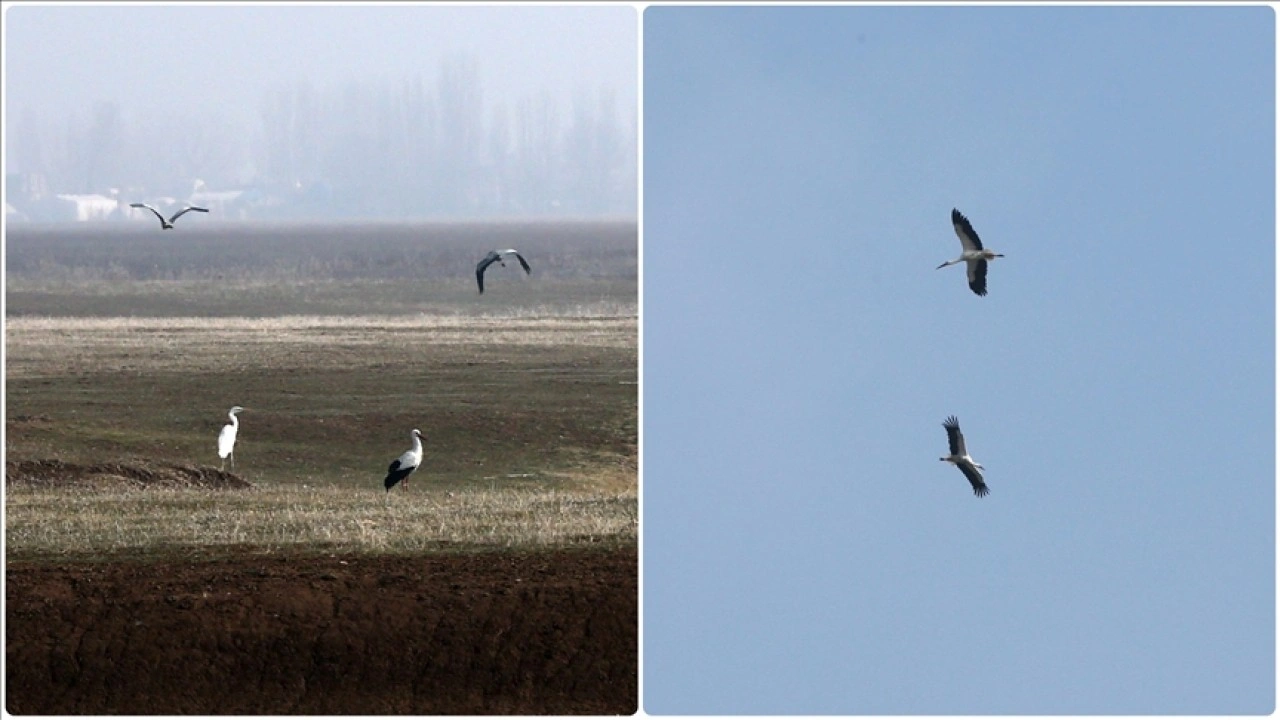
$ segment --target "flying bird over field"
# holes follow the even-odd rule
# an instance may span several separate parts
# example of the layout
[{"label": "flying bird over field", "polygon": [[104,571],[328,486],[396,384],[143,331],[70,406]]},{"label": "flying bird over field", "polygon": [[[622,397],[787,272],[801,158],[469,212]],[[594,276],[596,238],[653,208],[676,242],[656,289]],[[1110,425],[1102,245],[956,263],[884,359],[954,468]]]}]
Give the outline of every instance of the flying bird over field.
[{"label": "flying bird over field", "polygon": [[186,205],[185,207],[174,214],[167,220],[164,217],[156,208],[148,204],[142,203],[131,203],[129,207],[138,208],[144,208],[150,210],[160,220],[162,229],[172,229],[175,221],[184,214],[190,211],[194,211],[208,213],[209,209],[190,205]]},{"label": "flying bird over field", "polygon": [[943,425],[947,432],[950,451],[950,455],[938,459],[951,463],[959,468],[971,484],[975,495],[981,497],[986,495],[989,491],[980,471],[984,469],[982,465],[976,462],[967,454],[964,437],[961,431],[956,417],[952,416],[947,418]]},{"label": "flying bird over field", "polygon": [[956,209],[952,209],[951,216],[953,227],[962,244],[962,254],[956,259],[943,263],[938,269],[962,262],[966,263],[969,286],[976,295],[983,296],[987,295],[986,282],[988,261],[1005,256],[990,250],[984,249],[982,242],[966,217]]},{"label": "flying bird over field", "polygon": [[502,267],[506,267],[502,257],[504,255],[514,255],[521,265],[527,274],[531,274],[531,268],[524,258],[514,249],[505,249],[507,250],[490,251],[476,267],[476,277],[480,293],[483,294],[484,290],[484,274],[488,267],[495,262],[498,262]]},{"label": "flying bird over field", "polygon": [[387,492],[400,481],[405,481],[407,488],[407,479],[419,466],[423,457],[422,434],[417,428],[411,431],[413,447],[390,464],[384,483]]},{"label": "flying bird over field", "polygon": [[224,469],[226,460],[230,456],[232,469],[234,472],[234,457],[233,452],[238,432],[238,424],[237,413],[242,412],[243,408],[239,406],[233,406],[228,413],[231,422],[223,427],[218,437],[218,453],[222,461],[220,469]]}]

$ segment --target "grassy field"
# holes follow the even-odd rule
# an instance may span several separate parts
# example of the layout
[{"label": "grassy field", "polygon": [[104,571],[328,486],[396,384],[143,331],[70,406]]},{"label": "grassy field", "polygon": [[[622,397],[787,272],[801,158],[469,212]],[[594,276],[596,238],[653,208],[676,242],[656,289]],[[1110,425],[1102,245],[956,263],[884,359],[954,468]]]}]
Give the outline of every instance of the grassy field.
[{"label": "grassy field", "polygon": [[[6,485],[8,559],[330,551],[413,553],[445,549],[634,544],[637,530],[637,323],[635,223],[539,225],[205,228],[195,232],[44,230],[9,234],[6,334],[6,460],[218,466],[215,440],[230,405],[243,405],[235,472],[255,486],[247,490],[65,485]],[[425,433],[424,466],[389,497],[380,484],[388,463],[408,448],[413,427]],[[491,268],[483,297],[474,288],[474,263],[491,247],[518,247],[535,268],[532,277],[512,268]]]}]

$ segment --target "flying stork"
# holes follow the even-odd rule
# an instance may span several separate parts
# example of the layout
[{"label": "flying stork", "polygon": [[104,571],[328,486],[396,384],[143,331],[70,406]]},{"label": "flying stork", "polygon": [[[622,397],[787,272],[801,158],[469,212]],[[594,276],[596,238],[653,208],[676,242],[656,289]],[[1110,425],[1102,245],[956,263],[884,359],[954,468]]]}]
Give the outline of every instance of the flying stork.
[{"label": "flying stork", "polygon": [[480,261],[476,267],[476,277],[480,294],[484,293],[484,274],[488,267],[495,262],[498,262],[501,266],[506,267],[502,257],[504,255],[514,255],[521,265],[527,274],[531,274],[531,268],[524,258],[514,249],[508,249],[504,250],[491,251]]},{"label": "flying stork", "polygon": [[962,434],[956,416],[949,416],[943,424],[947,432],[950,451],[948,456],[939,458],[939,460],[951,463],[959,468],[971,484],[975,495],[981,497],[987,495],[989,490],[980,471],[984,469],[982,465],[973,460],[967,453],[964,438]]},{"label": "flying stork", "polygon": [[129,207],[138,208],[144,208],[150,210],[160,220],[162,229],[172,229],[175,221],[184,214],[189,211],[194,211],[206,213],[210,211],[206,208],[198,207],[189,204],[174,214],[167,221],[164,217],[155,207],[145,203],[131,203]]},{"label": "flying stork", "polygon": [[411,436],[414,446],[390,464],[384,483],[387,492],[400,481],[404,480],[407,488],[407,479],[419,466],[423,457],[422,434],[419,429],[412,429]]},{"label": "flying stork", "polygon": [[939,265],[938,269],[962,262],[966,263],[969,286],[976,295],[983,296],[987,295],[986,281],[988,261],[1005,256],[984,248],[979,236],[973,229],[968,219],[959,211],[953,208],[951,215],[953,227],[962,244],[963,250],[958,258]]},{"label": "flying stork", "polygon": [[220,470],[224,469],[226,460],[230,456],[232,469],[234,472],[234,458],[233,451],[238,431],[238,420],[236,415],[244,409],[240,406],[233,406],[228,413],[231,422],[222,428],[218,438],[218,453],[222,461]]}]

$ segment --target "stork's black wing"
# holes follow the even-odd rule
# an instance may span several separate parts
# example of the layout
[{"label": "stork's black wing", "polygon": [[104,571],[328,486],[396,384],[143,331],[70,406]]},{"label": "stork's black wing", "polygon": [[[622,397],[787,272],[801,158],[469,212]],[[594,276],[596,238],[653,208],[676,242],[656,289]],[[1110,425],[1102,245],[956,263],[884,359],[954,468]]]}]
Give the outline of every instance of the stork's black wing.
[{"label": "stork's black wing", "polygon": [[975,495],[979,497],[985,496],[989,491],[979,470],[971,464],[966,462],[956,464],[971,484]]},{"label": "stork's black wing", "polygon": [[986,277],[987,279],[988,264],[987,260],[967,261],[967,267],[969,286],[973,292],[979,296],[987,296]]},{"label": "stork's black wing", "polygon": [[131,203],[129,207],[138,208],[144,208],[150,210],[160,221],[162,225],[166,223],[166,221],[162,214],[154,207],[144,203]]},{"label": "stork's black wing", "polygon": [[965,248],[971,250],[982,250],[983,246],[978,234],[974,230],[968,219],[959,211],[953,208],[951,215],[954,230]]},{"label": "stork's black wing", "polygon": [[384,481],[385,488],[389,491],[391,488],[405,478],[415,470],[416,466],[401,467],[401,461],[398,459],[390,464],[387,475]]},{"label": "stork's black wing", "polygon": [[480,295],[484,293],[484,280],[483,282],[484,273],[491,264],[499,260],[499,255],[491,251],[476,267],[476,277]]},{"label": "stork's black wing", "polygon": [[194,211],[206,213],[210,211],[206,208],[191,206],[187,206],[173,215],[169,220],[170,224],[174,222],[185,213],[189,211]]},{"label": "stork's black wing", "polygon": [[531,274],[531,270],[530,266],[522,256],[518,253],[513,253],[527,274]]},{"label": "stork's black wing", "polygon": [[959,457],[966,455],[965,442],[958,423],[958,419],[954,416],[950,416],[944,421],[943,426],[947,432],[950,452],[950,456]]}]

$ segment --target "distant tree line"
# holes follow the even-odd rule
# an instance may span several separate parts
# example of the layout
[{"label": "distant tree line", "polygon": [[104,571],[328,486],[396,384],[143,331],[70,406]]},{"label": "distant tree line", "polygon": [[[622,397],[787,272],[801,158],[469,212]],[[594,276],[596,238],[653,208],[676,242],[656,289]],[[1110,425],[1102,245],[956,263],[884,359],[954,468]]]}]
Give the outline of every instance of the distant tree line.
[{"label": "distant tree line", "polygon": [[297,211],[320,217],[502,217],[629,215],[636,214],[637,130],[634,107],[621,105],[612,88],[576,89],[567,118],[550,90],[522,97],[513,103],[485,103],[478,62],[465,54],[443,59],[432,84],[419,75],[402,81],[398,87],[361,82],[320,90],[306,80],[272,87],[260,101],[256,127],[245,128],[221,115],[127,118],[113,100],[96,101],[87,113],[59,126],[48,125],[28,110],[16,120],[7,171],[43,174],[51,193],[101,193],[112,187],[132,195],[187,197],[198,178],[210,189],[254,188],[268,217],[274,204],[282,216]]}]

